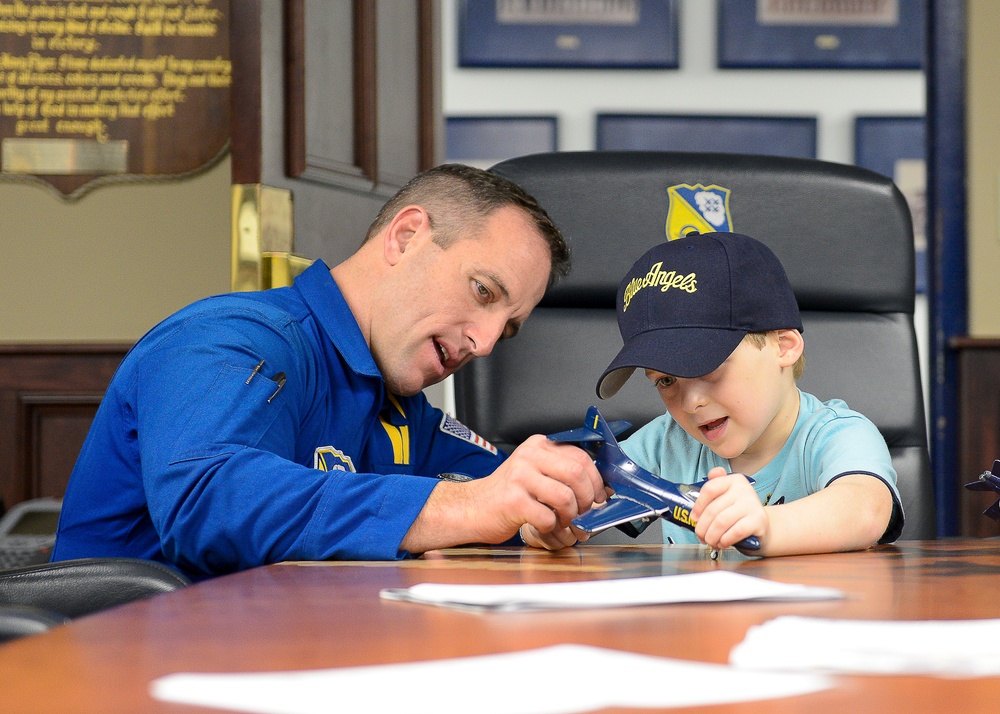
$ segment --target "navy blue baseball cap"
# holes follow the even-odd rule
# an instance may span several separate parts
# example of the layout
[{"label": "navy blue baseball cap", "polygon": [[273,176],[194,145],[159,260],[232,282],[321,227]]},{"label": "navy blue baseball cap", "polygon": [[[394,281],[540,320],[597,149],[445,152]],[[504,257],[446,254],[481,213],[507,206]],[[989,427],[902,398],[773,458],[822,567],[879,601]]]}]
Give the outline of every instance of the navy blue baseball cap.
[{"label": "navy blue baseball cap", "polygon": [[781,262],[768,247],[747,235],[723,232],[690,235],[657,245],[639,259],[620,284],[617,300],[617,317],[624,345],[599,380],[596,393],[602,399],[614,396],[636,368],[649,369],[682,378],[700,377],[714,371],[731,355],[747,333],[786,329],[803,330],[797,302]]}]

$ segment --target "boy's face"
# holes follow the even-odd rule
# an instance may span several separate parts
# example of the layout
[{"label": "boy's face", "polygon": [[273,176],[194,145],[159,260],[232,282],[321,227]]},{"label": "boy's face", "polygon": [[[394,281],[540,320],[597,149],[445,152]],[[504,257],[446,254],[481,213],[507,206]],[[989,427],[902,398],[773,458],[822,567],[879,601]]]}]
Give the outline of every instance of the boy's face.
[{"label": "boy's face", "polygon": [[802,350],[802,338],[796,330],[782,330],[768,335],[762,350],[745,338],[725,362],[713,372],[698,378],[680,378],[647,369],[646,374],[656,387],[660,397],[672,417],[689,435],[729,461],[733,472],[755,473],[777,455],[791,432],[798,415],[798,395],[791,369]]}]

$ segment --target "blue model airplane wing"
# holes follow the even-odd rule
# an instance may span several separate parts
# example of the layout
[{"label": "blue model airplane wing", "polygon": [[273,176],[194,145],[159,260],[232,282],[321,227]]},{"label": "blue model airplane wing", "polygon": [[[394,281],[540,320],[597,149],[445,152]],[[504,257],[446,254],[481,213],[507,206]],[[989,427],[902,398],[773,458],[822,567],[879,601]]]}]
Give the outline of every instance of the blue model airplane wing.
[{"label": "blue model airplane wing", "polygon": [[624,420],[615,420],[607,423],[607,425],[610,430],[616,437],[632,426],[631,422]]},{"label": "blue model airplane wing", "polygon": [[596,506],[586,513],[573,520],[573,524],[581,530],[593,534],[644,518],[654,519],[673,507],[650,494],[620,484],[612,498],[603,505]]},{"label": "blue model airplane wing", "polygon": [[603,441],[605,440],[604,436],[599,433],[586,428],[579,428],[548,435],[547,438],[555,442],[564,443],[579,443]]},{"label": "blue model airplane wing", "polygon": [[[605,441],[614,441],[608,436],[613,437],[623,432],[632,426],[631,422],[624,420],[617,420],[610,422],[604,422],[602,418],[595,420],[588,411],[587,426],[577,428],[548,435],[547,439],[562,443],[579,443]],[[596,408],[591,406],[591,410],[596,414]]]},{"label": "blue model airplane wing", "polygon": [[653,512],[647,506],[624,498],[614,497],[603,505],[594,507],[586,513],[573,520],[573,525],[581,530],[590,534],[595,534],[616,526],[646,517],[652,516]]}]

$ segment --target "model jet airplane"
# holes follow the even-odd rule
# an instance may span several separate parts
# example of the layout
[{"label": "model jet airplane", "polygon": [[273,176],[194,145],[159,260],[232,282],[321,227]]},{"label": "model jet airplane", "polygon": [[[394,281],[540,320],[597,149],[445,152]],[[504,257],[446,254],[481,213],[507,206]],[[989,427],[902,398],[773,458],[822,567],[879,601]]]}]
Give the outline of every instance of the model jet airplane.
[{"label": "model jet airplane", "polygon": [[[593,534],[614,526],[634,539],[656,518],[664,518],[694,532],[694,526],[690,514],[704,481],[694,485],[676,483],[660,477],[642,468],[623,453],[615,437],[632,425],[624,420],[606,422],[596,407],[590,406],[583,427],[550,435],[552,441],[577,444],[591,455],[606,485],[613,489],[614,495],[603,505],[597,506],[572,521],[574,525],[585,532]],[[754,535],[735,544],[738,549],[749,551],[759,550],[760,542]]]},{"label": "model jet airplane", "polygon": [[[1000,492],[1000,460],[995,460],[992,469],[981,474],[978,480],[964,485],[967,489],[975,491],[989,491]],[[1000,521],[1000,499],[999,499],[985,510],[984,514],[993,519]]]}]

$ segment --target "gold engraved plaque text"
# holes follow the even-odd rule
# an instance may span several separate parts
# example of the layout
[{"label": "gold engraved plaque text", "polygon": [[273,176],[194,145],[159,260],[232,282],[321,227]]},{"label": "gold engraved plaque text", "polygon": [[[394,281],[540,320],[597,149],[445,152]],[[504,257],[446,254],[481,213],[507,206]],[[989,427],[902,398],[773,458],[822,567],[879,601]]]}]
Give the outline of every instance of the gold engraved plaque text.
[{"label": "gold engraved plaque text", "polygon": [[229,92],[232,68],[229,58],[229,6],[227,0],[0,0],[0,177],[22,179],[28,176],[47,182],[65,195],[79,195],[92,180],[155,178],[184,175],[206,167],[225,152],[229,135]]}]

